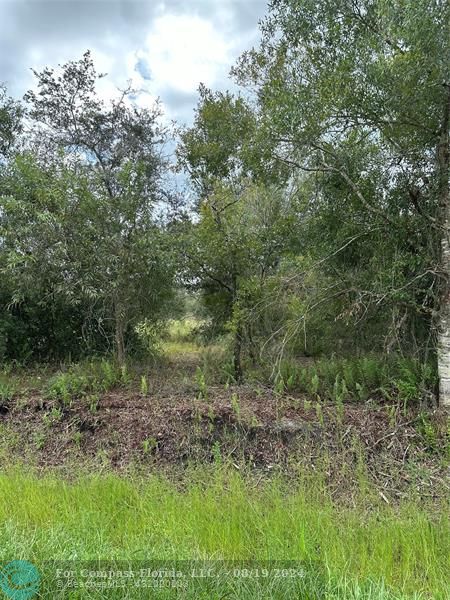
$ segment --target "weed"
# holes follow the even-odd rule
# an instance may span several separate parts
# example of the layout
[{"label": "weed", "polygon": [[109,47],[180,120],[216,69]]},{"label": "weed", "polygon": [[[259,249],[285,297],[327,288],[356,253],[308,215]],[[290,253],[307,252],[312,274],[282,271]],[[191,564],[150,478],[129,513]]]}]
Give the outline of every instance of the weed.
[{"label": "weed", "polygon": [[121,366],[120,373],[120,381],[123,385],[128,386],[131,381],[131,377],[128,371],[127,365],[125,364]]},{"label": "weed", "polygon": [[222,458],[222,454],[220,442],[217,440],[213,443],[212,450],[213,462],[218,466],[222,465],[223,460]]},{"label": "weed", "polygon": [[282,395],[286,389],[286,385],[283,376],[280,374],[278,374],[275,381],[274,392],[277,395]]},{"label": "weed", "polygon": [[253,428],[257,428],[261,426],[261,424],[257,417],[254,415],[252,415],[250,421],[250,427]]},{"label": "weed", "polygon": [[53,420],[56,421],[60,421],[62,417],[63,414],[61,408],[57,407],[53,407],[50,412],[50,414]]},{"label": "weed", "polygon": [[321,402],[318,399],[315,404],[315,407],[316,417],[322,427],[323,427],[324,423],[324,418],[322,406]]},{"label": "weed", "polygon": [[95,413],[98,411],[99,401],[99,395],[97,394],[91,394],[87,396],[88,406],[89,406],[89,410],[91,413]]},{"label": "weed", "polygon": [[48,382],[44,393],[47,398],[58,401],[62,407],[69,406],[74,398],[80,395],[84,390],[84,380],[75,375],[68,373],[60,373],[51,378]]},{"label": "weed", "polygon": [[36,431],[33,436],[33,441],[37,450],[41,450],[45,445],[47,440],[47,434],[43,431]]},{"label": "weed", "polygon": [[224,362],[224,364],[222,368],[223,376],[225,379],[225,384],[229,385],[236,382],[235,376],[234,365],[232,360],[229,360]]},{"label": "weed", "polygon": [[[427,395],[427,390],[433,390],[436,383],[436,372],[432,366],[412,359],[395,356],[384,357],[370,356],[347,358],[329,358],[316,361],[314,366],[303,366],[292,361],[284,361],[280,367],[280,376],[285,383],[285,389],[305,392],[312,396],[320,395],[324,400],[331,400],[339,404],[350,401],[366,402],[372,396],[380,396],[390,401],[396,398],[402,405],[404,413],[412,402],[416,403]],[[278,378],[274,383],[275,390],[279,392],[278,383]]]},{"label": "weed", "polygon": [[231,396],[231,405],[233,412],[239,422],[241,414],[241,409],[239,397],[237,393],[233,392]]},{"label": "weed", "polygon": [[341,378],[339,374],[337,374],[335,380],[333,388],[333,393],[334,401],[336,402],[338,423],[342,423],[344,415],[344,403],[348,398],[348,391],[345,379]]},{"label": "weed", "polygon": [[145,375],[142,375],[141,378],[140,387],[140,391],[143,396],[146,396],[148,393],[148,384],[147,379]]},{"label": "weed", "polygon": [[63,407],[70,406],[74,400],[88,396],[92,393],[105,392],[118,385],[125,385],[129,383],[130,377],[125,367],[119,369],[109,361],[103,360],[99,363],[93,362],[71,366],[68,371],[57,373],[49,380],[44,388],[44,396],[49,399],[57,401]]},{"label": "weed", "polygon": [[61,407],[57,406],[56,406],[51,409],[49,413],[45,413],[42,418],[43,421],[45,425],[49,427],[53,425],[55,423],[61,421],[63,415],[63,411]]},{"label": "weed", "polygon": [[96,365],[92,365],[94,374],[96,378],[98,386],[102,391],[107,391],[111,389],[117,385],[121,382],[121,373],[117,366],[111,362],[106,360],[102,360],[100,364],[100,369],[96,368]]},{"label": "weed", "polygon": [[423,443],[427,452],[445,457],[450,457],[450,419],[445,424],[445,420],[443,421],[434,420],[429,413],[421,412],[418,416],[415,427],[420,435]]},{"label": "weed", "polygon": [[73,442],[76,447],[79,448],[81,447],[81,443],[83,435],[81,431],[77,430],[73,432],[72,437]]},{"label": "weed", "polygon": [[0,379],[0,405],[5,406],[12,400],[16,392],[16,387],[11,381],[5,380]]},{"label": "weed", "polygon": [[7,453],[19,447],[22,441],[20,434],[9,427],[6,424],[0,423],[0,453],[2,454]]},{"label": "weed", "polygon": [[366,401],[368,397],[368,394],[366,389],[363,384],[359,383],[360,382],[355,382],[355,386],[356,396],[359,401],[362,402]]},{"label": "weed", "polygon": [[318,375],[315,371],[310,382],[310,387],[308,391],[315,396],[318,392],[320,383]]},{"label": "weed", "polygon": [[202,399],[207,400],[208,396],[208,392],[206,380],[204,371],[201,367],[197,367],[196,372],[196,380],[198,391],[198,399]]},{"label": "weed", "polygon": [[143,454],[146,456],[150,454],[152,452],[157,449],[158,443],[155,437],[148,437],[143,440],[142,443]]}]

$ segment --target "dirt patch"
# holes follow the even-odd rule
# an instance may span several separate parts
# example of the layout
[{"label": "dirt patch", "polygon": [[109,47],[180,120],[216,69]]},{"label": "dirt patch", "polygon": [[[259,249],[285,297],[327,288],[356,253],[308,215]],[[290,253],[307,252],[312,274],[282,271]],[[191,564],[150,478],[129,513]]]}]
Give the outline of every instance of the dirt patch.
[{"label": "dirt patch", "polygon": [[135,391],[118,390],[102,395],[94,405],[83,398],[61,411],[58,406],[42,399],[39,394],[17,399],[0,416],[4,440],[13,453],[42,467],[63,465],[73,462],[106,462],[119,470],[135,463],[153,469],[176,464],[183,466],[191,462],[231,461],[237,467],[244,465],[265,471],[276,470],[323,469],[330,484],[337,494],[364,476],[374,482],[386,500],[412,492],[436,499],[448,493],[445,462],[441,451],[446,442],[446,416],[434,414],[431,420],[434,440],[428,439],[418,427],[419,416],[413,412],[406,415],[389,407],[374,404],[337,406],[310,402],[307,398],[275,395],[270,389],[255,389],[246,385],[237,387],[210,387],[207,399],[199,399],[192,388],[170,393],[164,386],[145,396]]}]

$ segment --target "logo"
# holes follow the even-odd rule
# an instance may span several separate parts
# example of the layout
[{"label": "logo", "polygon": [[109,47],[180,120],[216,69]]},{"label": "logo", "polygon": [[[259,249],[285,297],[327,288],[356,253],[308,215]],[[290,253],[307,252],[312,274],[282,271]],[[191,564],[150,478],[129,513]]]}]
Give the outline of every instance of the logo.
[{"label": "logo", "polygon": [[7,597],[13,600],[29,600],[38,592],[41,578],[38,569],[31,563],[24,560],[15,560],[0,569],[0,589],[5,593]]}]

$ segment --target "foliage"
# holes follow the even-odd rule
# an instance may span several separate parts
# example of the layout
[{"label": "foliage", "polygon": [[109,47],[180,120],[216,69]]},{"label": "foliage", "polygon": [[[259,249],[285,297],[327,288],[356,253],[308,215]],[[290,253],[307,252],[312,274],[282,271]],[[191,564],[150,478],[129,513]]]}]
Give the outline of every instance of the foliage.
[{"label": "foliage", "polygon": [[[290,168],[299,195],[309,197],[301,232],[313,264],[317,265],[317,286],[308,305],[317,308],[333,303],[334,317],[349,323],[348,336],[351,341],[354,334],[351,324],[356,321],[369,340],[372,332],[381,331],[387,348],[418,349],[427,354],[434,312],[440,304],[440,237],[438,224],[442,218],[440,194],[445,192],[435,156],[440,146],[450,79],[448,67],[441,59],[449,50],[449,9],[446,3],[412,2],[322,2],[282,0],[270,4],[268,16],[262,24],[262,40],[259,48],[244,53],[234,70],[235,79],[251,90],[255,89],[260,123],[273,148],[272,156]],[[296,273],[297,295],[309,297],[302,273]],[[303,321],[306,309],[304,305],[292,324]]]},{"label": "foliage", "polygon": [[117,386],[129,384],[129,377],[126,370],[124,370],[124,366],[120,367],[109,361],[103,360],[101,361],[93,361],[76,365],[72,365],[67,371],[56,373],[46,384],[44,391],[44,395],[48,398],[56,401],[64,407],[70,405],[72,401],[82,398],[87,398],[92,406],[94,402],[93,395],[101,392],[105,392]]},{"label": "foliage", "polygon": [[322,399],[339,403],[349,401],[362,402],[379,398],[390,400],[396,399],[405,407],[411,403],[418,405],[425,400],[428,391],[436,387],[435,370],[429,365],[414,360],[396,356],[383,357],[367,355],[359,358],[323,358],[316,361],[311,365],[302,365],[301,361],[283,360],[276,375],[285,390],[304,392]]},{"label": "foliage", "polygon": [[244,176],[248,170],[245,164],[246,145],[250,136],[256,129],[255,115],[242,97],[235,98],[231,93],[213,92],[201,84],[199,90],[199,100],[193,127],[184,129],[181,133],[177,153],[179,167],[188,171],[200,197],[205,198],[212,192],[218,180],[223,182],[232,181],[237,177]]},{"label": "foliage", "polygon": [[194,279],[201,290],[206,314],[215,328],[211,332],[217,335],[230,330],[234,339],[234,376],[237,382],[242,378],[241,365],[241,352],[245,338],[251,346],[250,320],[245,323],[245,310],[255,302],[266,279],[275,269],[283,251],[289,243],[294,217],[287,200],[279,190],[262,187],[248,182],[237,191],[228,186],[217,183],[214,192],[200,205],[198,222],[192,225],[181,237],[187,279]]},{"label": "foliage", "polygon": [[6,406],[13,398],[16,393],[16,387],[14,383],[8,378],[0,376],[0,407]]},{"label": "foliage", "polygon": [[[96,73],[90,54],[86,53],[81,60],[63,65],[58,73],[48,68],[36,74],[38,92],[31,91],[25,96],[30,108],[32,148],[13,157],[3,180],[0,217],[1,253],[0,268],[4,278],[2,300],[12,314],[0,329],[5,337],[6,355],[15,353],[10,347],[13,330],[24,322],[27,333],[40,326],[34,322],[41,313],[53,313],[57,319],[48,329],[57,339],[46,340],[42,354],[60,338],[67,340],[75,332],[78,347],[84,343],[89,352],[114,346],[119,360],[123,362],[127,345],[139,321],[154,322],[166,314],[171,302],[174,270],[164,228],[155,215],[155,205],[162,200],[162,179],[166,166],[160,154],[166,134],[159,124],[159,108],[138,109],[132,100],[133,90],[127,90],[107,106],[97,95],[95,85],[100,76]],[[40,354],[36,344],[24,352]],[[65,315],[70,318],[69,332]]]},{"label": "foliage", "polygon": [[7,95],[7,91],[4,85],[0,85],[0,167],[2,164],[2,159],[8,157],[14,149],[15,144],[19,135],[22,130],[22,123],[23,109],[19,103]]},{"label": "foliage", "polygon": [[415,425],[416,430],[420,433],[422,440],[426,447],[427,451],[434,455],[441,456],[447,461],[450,461],[450,424],[448,420],[444,419],[438,419],[423,410],[417,417]]},{"label": "foliage", "polygon": [[145,375],[142,375],[141,378],[140,387],[140,391],[143,396],[146,396],[148,393],[148,383],[147,379]]},{"label": "foliage", "polygon": [[205,374],[201,367],[197,367],[195,375],[198,391],[198,398],[206,400],[208,399],[208,386],[206,381]]},{"label": "foliage", "polygon": [[[141,108],[131,87],[117,93],[106,103],[97,92],[100,76],[88,51],[78,60],[34,73],[37,87],[25,95],[25,108],[0,92],[0,305],[0,358],[51,360],[112,353],[122,365],[127,353],[156,357],[162,348],[188,350],[188,336],[193,344],[197,331],[166,334],[165,321],[182,317],[180,286],[188,291],[210,341],[226,341],[225,377],[239,384],[252,370],[302,356],[347,357],[375,353],[398,354],[422,364],[418,374],[411,366],[384,373],[377,385],[345,367],[311,375],[305,385],[316,395],[333,398],[340,403],[377,393],[402,399],[404,411],[410,403],[435,391],[438,325],[445,312],[449,271],[441,245],[450,212],[448,176],[450,75],[447,63],[449,8],[444,2],[410,1],[284,0],[270,3],[258,46],[244,53],[231,72],[241,89],[236,92],[210,90],[201,84],[193,125],[179,130],[176,167],[188,176],[194,203],[168,190],[169,163],[163,153],[170,134],[162,123],[160,105]],[[297,384],[295,372],[276,381],[280,390]]]}]

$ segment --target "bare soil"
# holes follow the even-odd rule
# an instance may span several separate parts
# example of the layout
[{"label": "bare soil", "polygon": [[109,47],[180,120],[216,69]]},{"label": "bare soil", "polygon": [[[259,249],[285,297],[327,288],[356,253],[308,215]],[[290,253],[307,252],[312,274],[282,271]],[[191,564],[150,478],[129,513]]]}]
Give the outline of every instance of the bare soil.
[{"label": "bare soil", "polygon": [[206,398],[200,398],[194,384],[169,380],[169,372],[151,386],[147,396],[133,389],[119,389],[103,394],[94,409],[86,399],[76,400],[62,411],[35,391],[16,398],[0,415],[3,446],[13,455],[40,468],[69,466],[74,464],[107,465],[119,470],[134,467],[150,471],[176,466],[183,468],[192,463],[230,462],[236,469],[249,468],[265,474],[278,471],[298,473],[308,470],[324,473],[333,494],[345,494],[364,478],[371,482],[385,502],[390,502],[412,494],[437,500],[449,494],[448,475],[444,447],[447,442],[446,416],[437,412],[432,414],[433,440],[426,436],[420,426],[420,416],[413,411],[403,414],[401,410],[371,402],[362,405],[346,404],[343,408],[330,404],[319,404],[301,396],[279,395],[262,386],[209,386]]}]

